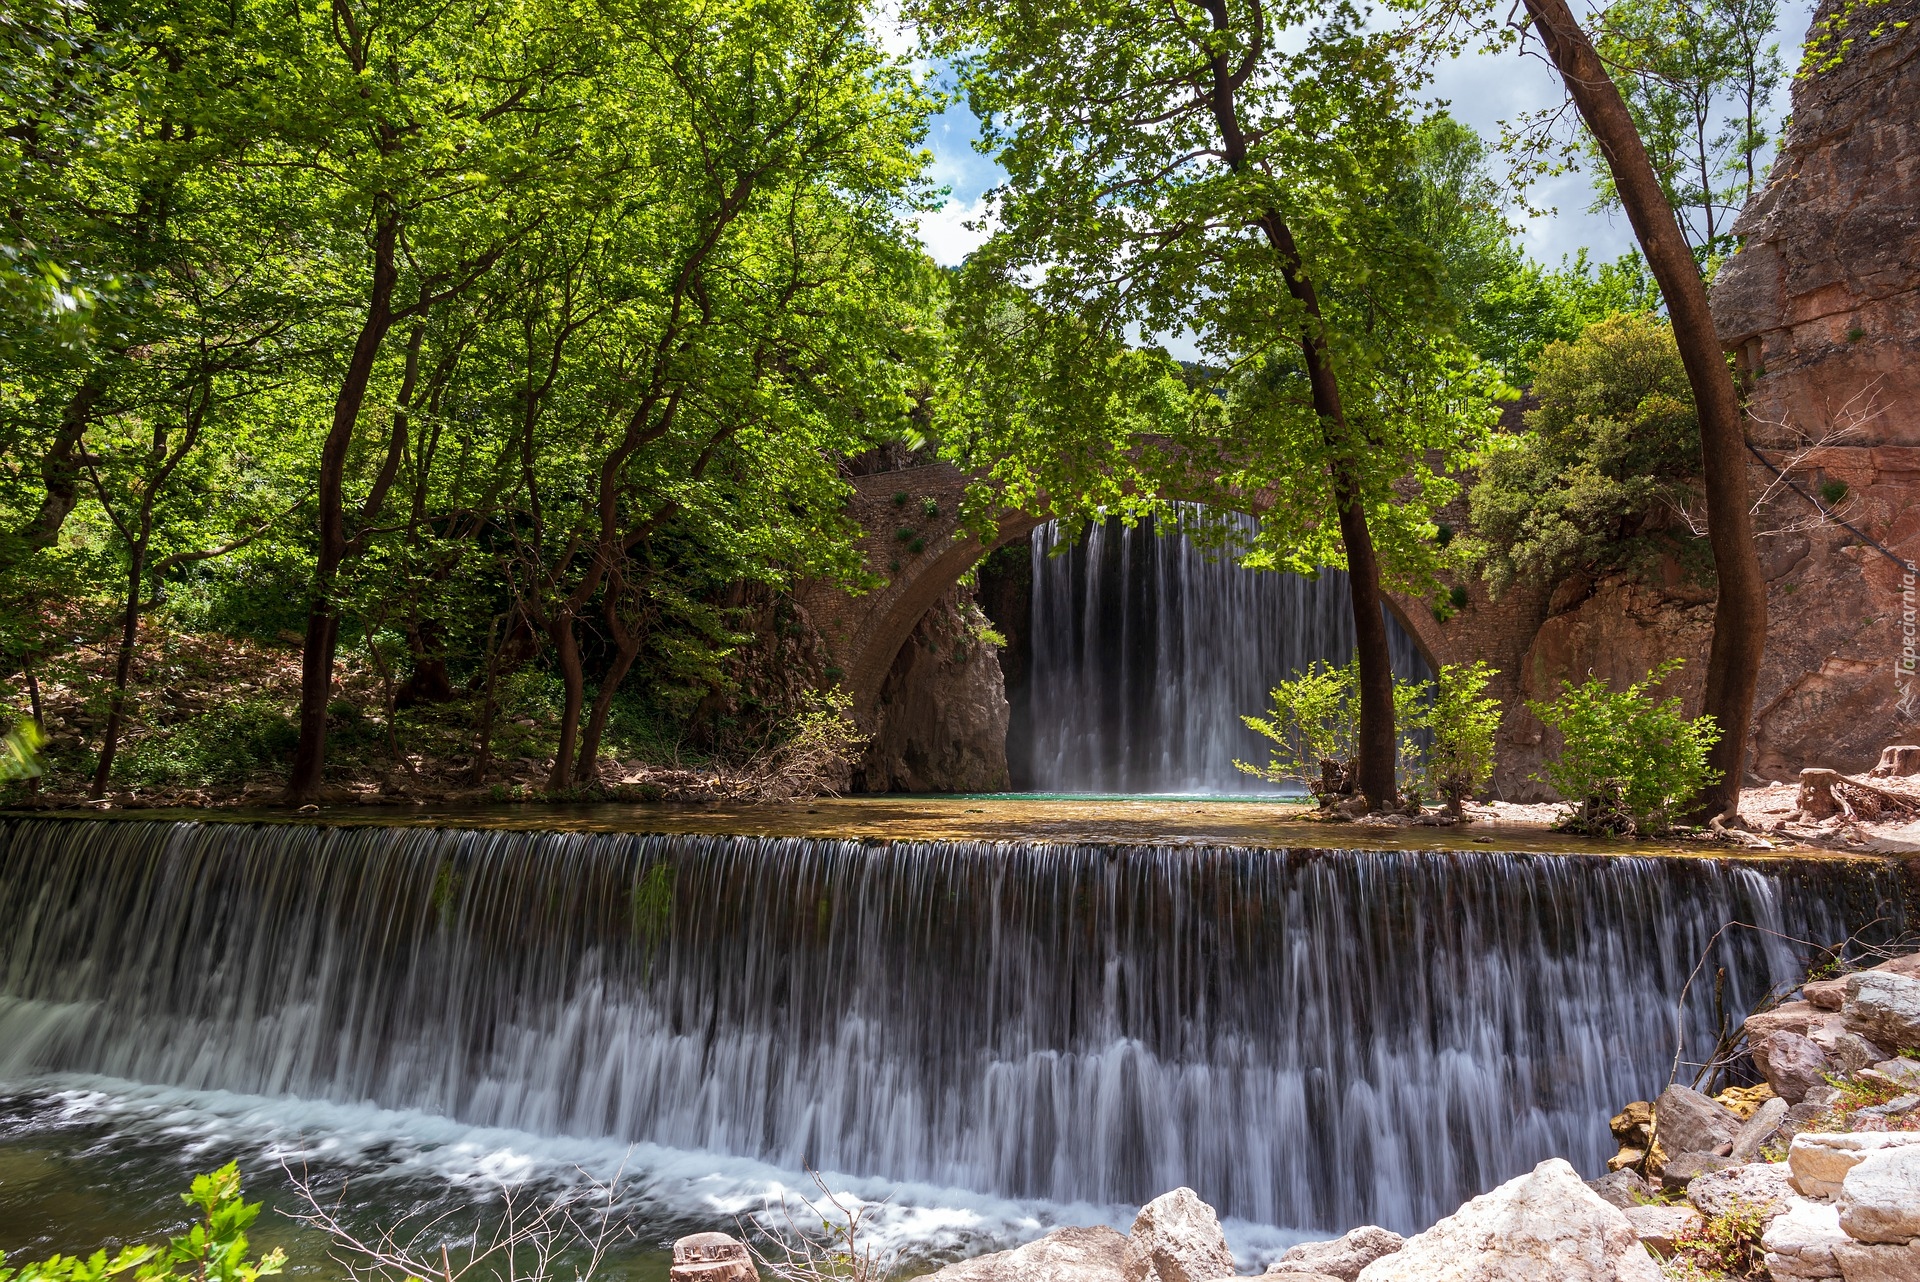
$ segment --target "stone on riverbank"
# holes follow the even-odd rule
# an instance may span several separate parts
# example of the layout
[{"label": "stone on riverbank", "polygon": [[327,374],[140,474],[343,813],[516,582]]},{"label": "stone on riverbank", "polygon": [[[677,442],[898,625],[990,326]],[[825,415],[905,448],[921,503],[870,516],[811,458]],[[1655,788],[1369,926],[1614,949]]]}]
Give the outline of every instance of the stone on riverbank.
[{"label": "stone on riverbank", "polygon": [[1302,1275],[1327,1275],[1345,1282],[1353,1282],[1366,1266],[1403,1248],[1406,1241],[1400,1235],[1376,1226],[1363,1226],[1331,1241],[1301,1244],[1290,1249],[1279,1260],[1268,1267],[1265,1276],[1287,1278],[1291,1282],[1298,1282]]},{"label": "stone on riverbank", "polygon": [[1700,1228],[1704,1222],[1701,1214],[1692,1207],[1681,1205],[1640,1205],[1624,1208],[1623,1212],[1632,1225],[1642,1244],[1664,1258],[1673,1255],[1678,1238]]},{"label": "stone on riverbank", "polygon": [[1676,1158],[1683,1154],[1704,1153],[1726,1156],[1741,1128],[1741,1120],[1729,1109],[1699,1091],[1675,1084],[1663,1091],[1654,1103],[1655,1135],[1661,1148]]},{"label": "stone on riverbank", "polygon": [[1867,1243],[1902,1244],[1920,1237],[1920,1147],[1911,1144],[1868,1153],[1845,1174],[1837,1202],[1841,1227],[1854,1239]]},{"label": "stone on riverbank", "polygon": [[1762,1102],[1745,1123],[1735,1139],[1729,1155],[1736,1163],[1750,1164],[1758,1159],[1764,1146],[1776,1135],[1789,1110],[1789,1102],[1777,1096]]},{"label": "stone on riverbank", "polygon": [[1590,1190],[1566,1161],[1552,1158],[1526,1174],[1472,1200],[1422,1234],[1409,1239],[1401,1251],[1374,1261],[1359,1274],[1358,1282],[1659,1282],[1660,1272],[1624,1213]]},{"label": "stone on riverbank", "polygon": [[1619,1169],[1587,1182],[1587,1186],[1609,1204],[1622,1209],[1632,1206],[1645,1204],[1653,1199],[1654,1187],[1635,1171]]},{"label": "stone on riverbank", "polygon": [[1785,1213],[1774,1219],[1763,1235],[1766,1265],[1774,1282],[1828,1282],[1841,1276],[1840,1266],[1835,1257],[1835,1248],[1851,1241],[1840,1227],[1837,1208],[1829,1204],[1794,1197]]},{"label": "stone on riverbank", "polygon": [[1182,1186],[1148,1203],[1139,1212],[1125,1246],[1121,1270],[1126,1282],[1206,1282],[1234,1276],[1236,1269],[1215,1211],[1192,1190]]},{"label": "stone on riverbank", "polygon": [[[1890,971],[1868,970],[1849,976],[1846,985],[1846,995],[1841,1014],[1848,1029],[1876,1045],[1895,1050],[1907,1047],[1920,1047],[1920,978]],[[1869,1064],[1885,1057],[1875,1055]]]},{"label": "stone on riverbank", "polygon": [[1828,1199],[1840,1194],[1846,1175],[1870,1154],[1888,1149],[1920,1145],[1920,1132],[1868,1132],[1842,1133],[1802,1133],[1794,1137],[1788,1156],[1794,1188],[1805,1197]]},{"label": "stone on riverbank", "polygon": [[1016,1249],[981,1256],[944,1267],[921,1282],[1114,1282],[1121,1277],[1128,1237],[1109,1227],[1062,1227]]},{"label": "stone on riverbank", "polygon": [[1757,1067],[1778,1097],[1789,1104],[1800,1104],[1810,1092],[1825,1086],[1825,1076],[1832,1068],[1824,1052],[1809,1037],[1783,1029],[1770,1034],[1750,1046]]},{"label": "stone on riverbank", "polygon": [[1691,1181],[1686,1188],[1688,1199],[1706,1216],[1719,1216],[1742,1205],[1759,1211],[1766,1222],[1785,1212],[1793,1193],[1788,1165],[1782,1162],[1747,1164],[1705,1174]]}]

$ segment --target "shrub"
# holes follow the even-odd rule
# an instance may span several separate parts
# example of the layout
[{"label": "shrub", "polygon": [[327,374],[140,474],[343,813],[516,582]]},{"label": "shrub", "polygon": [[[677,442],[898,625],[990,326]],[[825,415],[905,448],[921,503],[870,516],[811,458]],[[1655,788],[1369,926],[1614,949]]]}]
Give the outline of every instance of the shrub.
[{"label": "shrub", "polygon": [[1323,803],[1348,787],[1358,728],[1358,659],[1339,667],[1317,660],[1270,690],[1272,706],[1266,716],[1242,715],[1243,724],[1272,741],[1268,764],[1261,766],[1235,759],[1238,770],[1273,783],[1298,782]]},{"label": "shrub", "polygon": [[1442,800],[1447,815],[1460,817],[1464,803],[1488,783],[1495,763],[1494,745],[1501,714],[1500,702],[1484,693],[1494,671],[1483,660],[1470,664],[1444,664],[1435,682],[1414,685],[1419,694],[1409,701],[1408,711],[1400,715],[1403,736],[1424,730],[1429,738],[1419,776],[1421,789]]},{"label": "shrub", "polygon": [[243,781],[260,770],[279,770],[290,760],[298,742],[298,726],[280,707],[267,699],[254,699],[202,713],[133,744],[124,759],[124,777],[144,783],[195,786]]},{"label": "shrub", "polygon": [[851,697],[836,690],[812,697],[805,708],[782,725],[782,741],[758,753],[737,771],[730,772],[724,783],[727,792],[741,800],[760,802],[791,801],[824,794],[833,796],[844,783],[849,769],[863,754],[867,739],[851,718]]},{"label": "shrub", "polygon": [[1686,720],[1677,697],[1657,702],[1648,690],[1681,666],[1680,659],[1669,660],[1623,691],[1614,693],[1603,680],[1591,677],[1579,687],[1563,681],[1560,694],[1550,702],[1533,701],[1528,706],[1546,725],[1559,731],[1564,741],[1560,756],[1546,767],[1546,779],[1578,808],[1563,826],[1566,830],[1597,835],[1652,836],[1671,828],[1674,810],[1719,776],[1705,764],[1708,751],[1721,735],[1709,716]]},{"label": "shrub", "polygon": [[129,1275],[137,1282],[157,1282],[162,1279],[198,1282],[252,1282],[281,1272],[286,1256],[278,1248],[253,1261],[247,1260],[247,1230],[259,1213],[260,1204],[242,1201],[237,1163],[230,1163],[217,1171],[195,1178],[183,1201],[197,1210],[199,1221],[186,1233],[172,1237],[165,1247],[150,1243],[124,1247],[110,1260],[103,1249],[86,1258],[55,1256],[13,1268],[0,1267],[0,1282],[100,1282]]},{"label": "shrub", "polygon": [[1724,1213],[1706,1218],[1698,1227],[1685,1230],[1676,1237],[1674,1253],[1662,1269],[1669,1282],[1707,1282],[1711,1279],[1760,1279],[1768,1276],[1764,1263],[1765,1249],[1761,1240],[1767,1224],[1762,1208],[1736,1198]]}]

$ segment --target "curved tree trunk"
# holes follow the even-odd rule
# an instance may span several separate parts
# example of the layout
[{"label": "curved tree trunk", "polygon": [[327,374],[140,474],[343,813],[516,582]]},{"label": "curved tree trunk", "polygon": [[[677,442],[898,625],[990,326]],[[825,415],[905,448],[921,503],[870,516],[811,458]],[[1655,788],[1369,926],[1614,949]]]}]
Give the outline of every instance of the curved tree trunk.
[{"label": "curved tree trunk", "polygon": [[124,722],[126,692],[136,646],[148,539],[144,535],[129,551],[128,584],[109,712],[101,750],[88,793],[89,800],[98,800],[103,797],[110,779],[118,742]]},{"label": "curved tree trunk", "polygon": [[1700,797],[1699,817],[1735,816],[1744,775],[1754,700],[1767,632],[1767,595],[1754,543],[1747,479],[1743,411],[1708,308],[1707,294],[1695,260],[1655,174],[1637,130],[1616,86],[1564,0],[1525,0],[1534,25],[1590,132],[1600,145],[1638,241],[1665,298],[1676,339],[1695,400],[1701,433],[1703,478],[1718,591],[1703,710],[1714,719],[1722,735],[1708,761],[1720,776]]},{"label": "curved tree trunk", "polygon": [[572,612],[564,611],[557,616],[549,631],[563,677],[564,697],[562,720],[558,731],[554,763],[549,775],[548,791],[559,792],[571,787],[575,751],[584,700],[584,676],[577,638],[574,632]]}]

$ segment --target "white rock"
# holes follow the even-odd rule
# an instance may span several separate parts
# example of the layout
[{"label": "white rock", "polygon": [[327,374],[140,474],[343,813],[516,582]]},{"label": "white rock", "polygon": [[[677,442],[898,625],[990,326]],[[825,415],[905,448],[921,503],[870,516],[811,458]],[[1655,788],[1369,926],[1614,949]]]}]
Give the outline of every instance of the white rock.
[{"label": "white rock", "polygon": [[1833,1252],[1845,1282],[1913,1282],[1920,1277],[1920,1239],[1903,1245],[1869,1244],[1847,1241],[1835,1246]]},{"label": "white rock", "polygon": [[1207,1282],[1232,1276],[1237,1272],[1214,1210],[1189,1188],[1180,1187],[1143,1206],[1134,1223],[1125,1248],[1122,1270],[1126,1282]]},{"label": "white rock", "polygon": [[1920,1237],[1920,1146],[1908,1145],[1869,1153],[1846,1173],[1837,1202],[1840,1226],[1850,1237],[1865,1243],[1904,1243]]},{"label": "white rock", "polygon": [[1565,1160],[1549,1159],[1530,1172],[1476,1198],[1423,1233],[1408,1240],[1402,1250],[1367,1265],[1357,1282],[1659,1282],[1661,1272],[1623,1213],[1594,1194]]},{"label": "white rock", "polygon": [[1703,1175],[1690,1182],[1686,1191],[1689,1199],[1705,1216],[1723,1215],[1737,1204],[1759,1210],[1764,1218],[1769,1220],[1785,1211],[1793,1194],[1788,1163],[1782,1162],[1749,1164]]},{"label": "white rock", "polygon": [[1775,1282],[1823,1282],[1841,1277],[1840,1267],[1835,1257],[1835,1248],[1850,1241],[1839,1225],[1837,1207],[1794,1197],[1785,1213],[1774,1219],[1763,1235],[1766,1265]]},{"label": "white rock", "polygon": [[1849,1030],[1891,1050],[1920,1046],[1920,977],[1870,969],[1848,977],[1842,1015]]},{"label": "white rock", "polygon": [[1399,1235],[1378,1226],[1363,1226],[1331,1241],[1300,1244],[1288,1250],[1279,1261],[1269,1265],[1265,1276],[1282,1276],[1296,1279],[1301,1275],[1328,1275],[1346,1282],[1352,1282],[1369,1263],[1403,1249],[1404,1239]]},{"label": "white rock", "polygon": [[1664,1258],[1673,1255],[1676,1242],[1682,1235],[1701,1227],[1704,1221],[1700,1212],[1691,1207],[1675,1205],[1644,1205],[1625,1208],[1623,1212],[1643,1244]]},{"label": "white rock", "polygon": [[1891,1148],[1920,1144],[1920,1132],[1872,1132],[1850,1133],[1815,1132],[1795,1135],[1788,1154],[1794,1188],[1808,1198],[1831,1198],[1838,1195],[1847,1173],[1869,1153]]},{"label": "white rock", "polygon": [[1120,1282],[1128,1238],[1108,1226],[1059,1228],[1014,1250],[985,1255],[947,1266],[920,1282]]}]

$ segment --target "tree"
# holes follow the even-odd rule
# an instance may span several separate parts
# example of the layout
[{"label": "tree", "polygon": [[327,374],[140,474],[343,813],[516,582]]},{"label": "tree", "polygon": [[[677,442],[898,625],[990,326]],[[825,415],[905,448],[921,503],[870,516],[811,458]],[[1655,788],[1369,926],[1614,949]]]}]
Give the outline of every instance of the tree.
[{"label": "tree", "polygon": [[1626,103],[1588,37],[1563,0],[1525,0],[1533,33],[1539,37],[1607,164],[1614,187],[1665,301],[1699,418],[1705,505],[1718,591],[1703,708],[1721,733],[1708,759],[1713,781],[1704,786],[1699,803],[1703,815],[1736,815],[1766,634],[1767,604],[1754,541],[1748,491],[1743,413],[1728,363],[1718,341],[1699,268]]},{"label": "tree", "polygon": [[[1410,161],[1406,91],[1389,38],[1367,33],[1354,9],[1199,0],[1168,7],[929,0],[911,9],[959,66],[984,137],[1010,175],[993,208],[1000,229],[963,269],[956,318],[966,349],[945,437],[951,454],[990,467],[1015,501],[1041,491],[1054,514],[1083,522],[1114,496],[1135,513],[1170,495],[1259,502],[1262,532],[1249,564],[1306,570],[1343,562],[1350,577],[1360,670],[1359,786],[1376,805],[1396,796],[1393,696],[1380,588],[1388,580],[1423,592],[1432,561],[1430,511],[1452,491],[1433,463],[1460,462],[1487,422],[1471,356],[1452,338],[1433,253],[1402,225],[1384,194]],[[1129,335],[1193,333],[1207,368],[1183,380],[1163,354],[1127,352]],[[1282,36],[1289,26],[1321,22],[1298,54]]]}]

